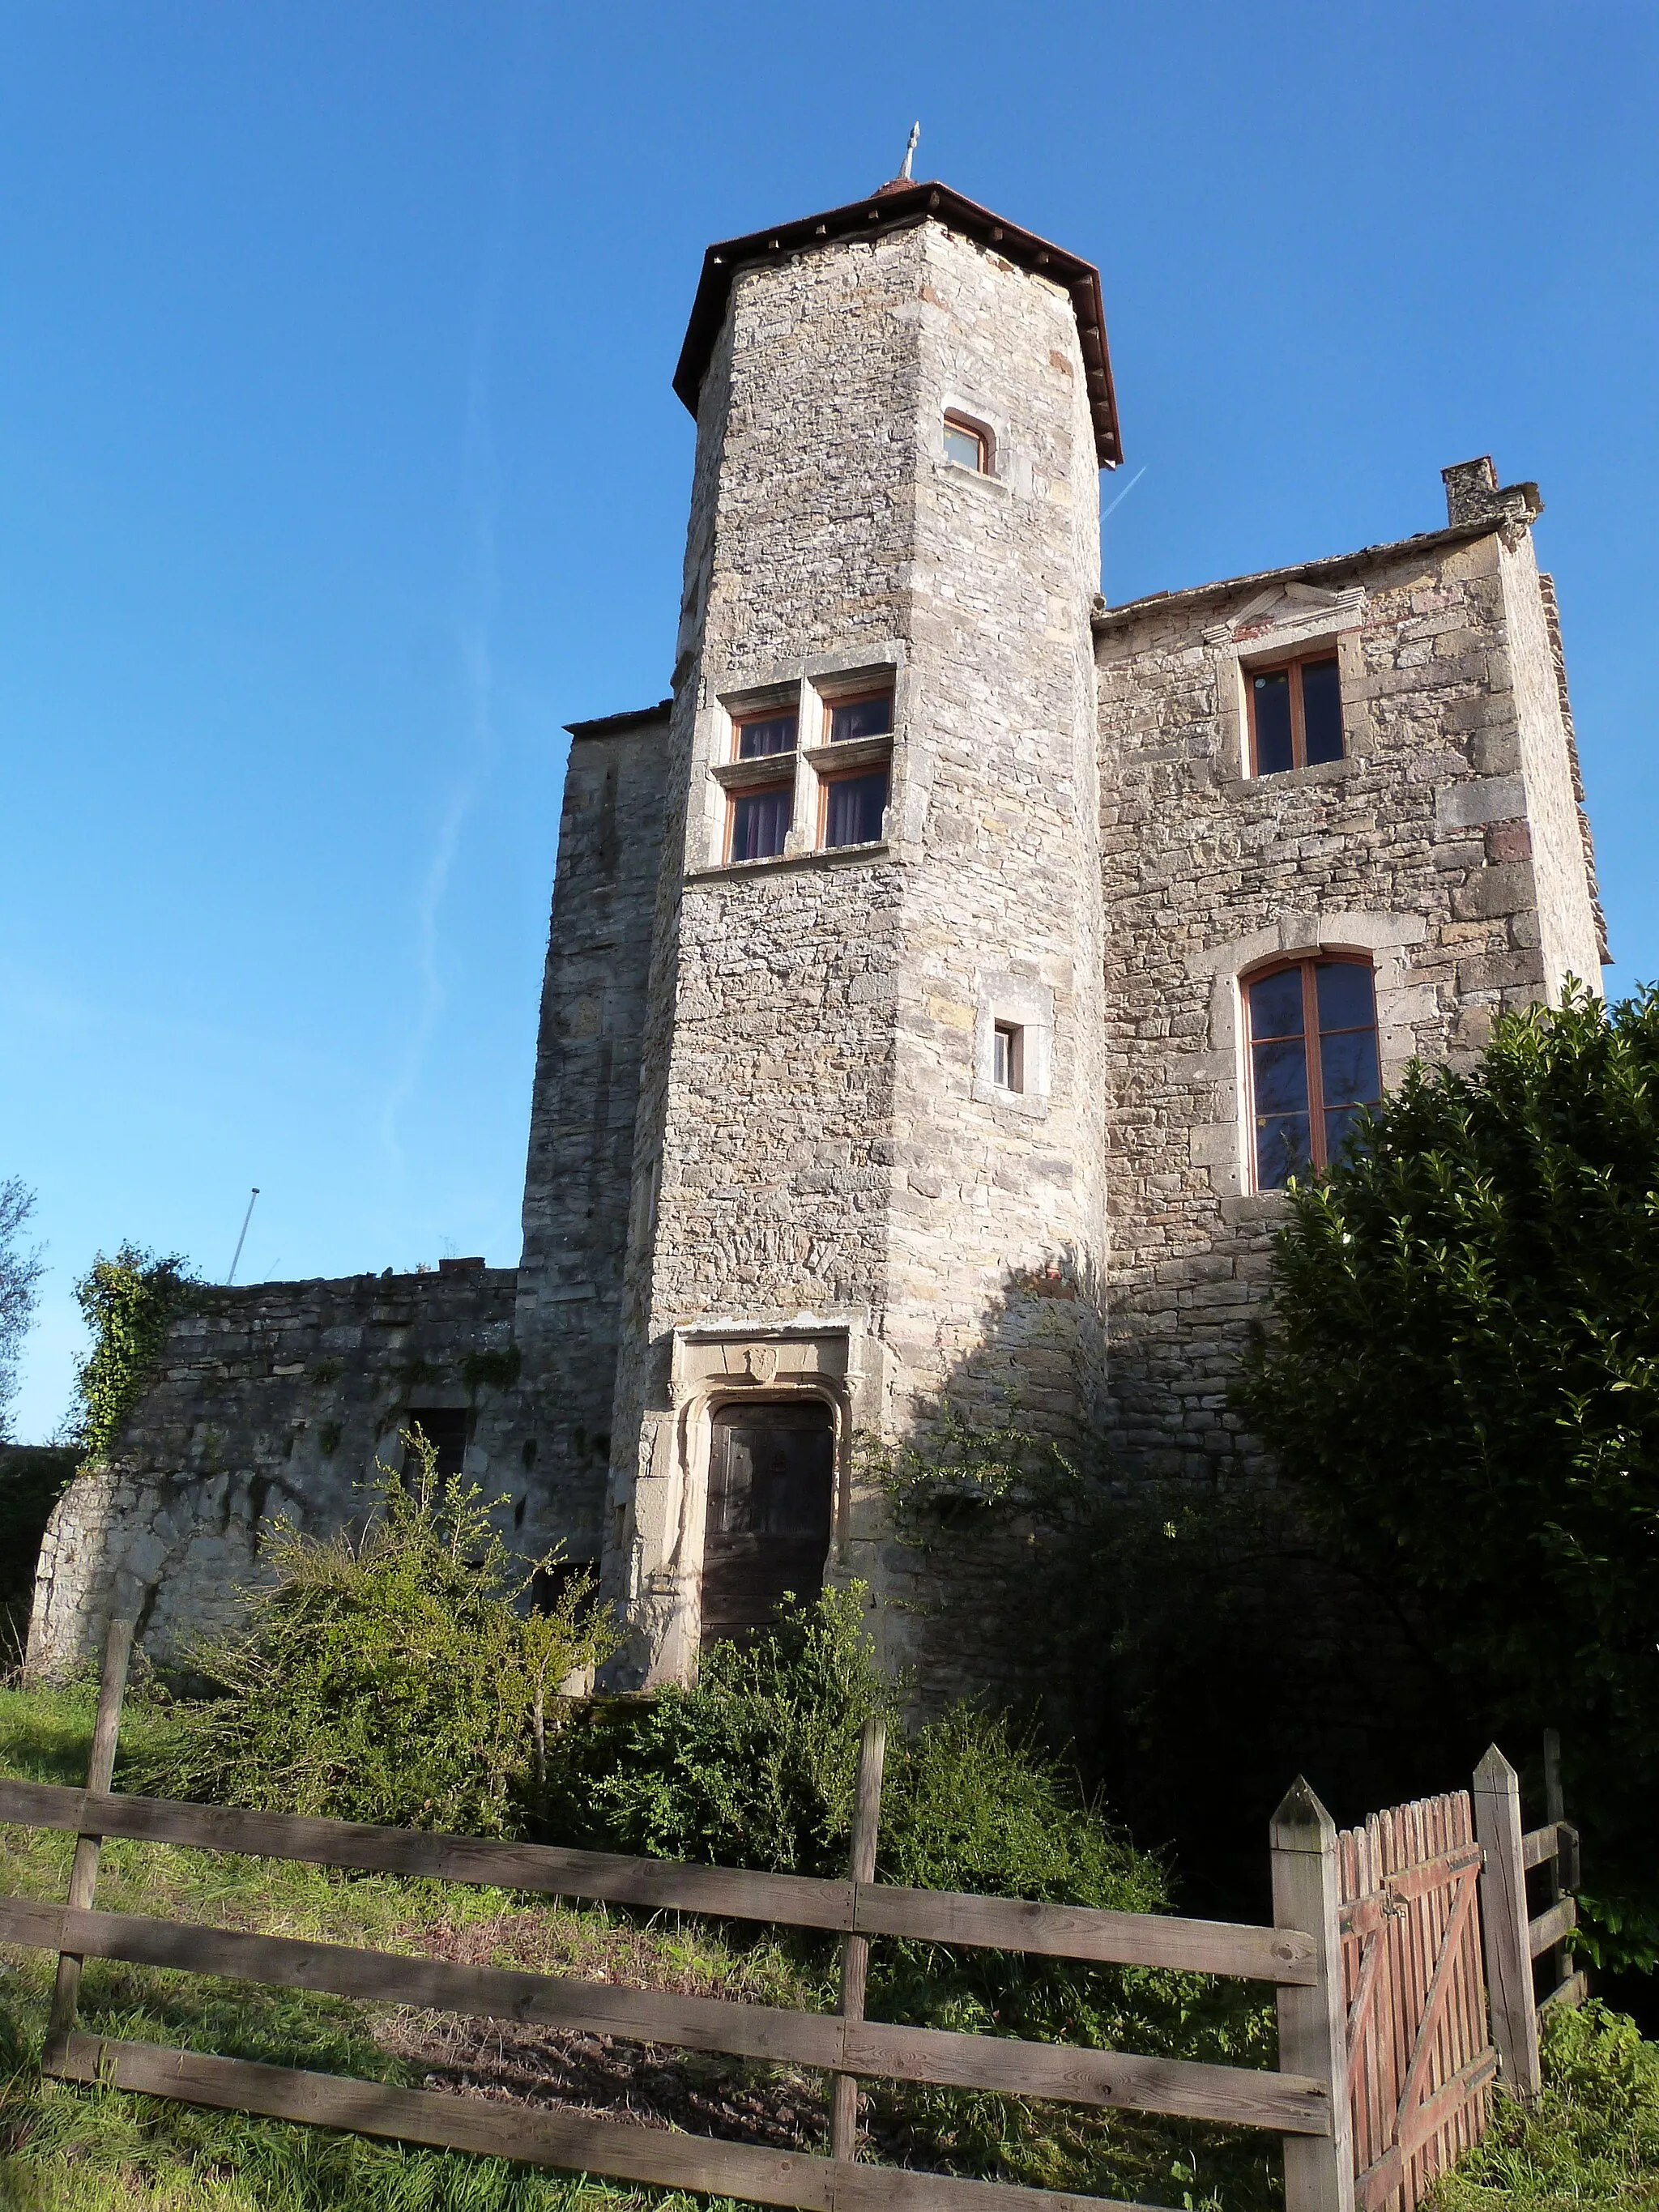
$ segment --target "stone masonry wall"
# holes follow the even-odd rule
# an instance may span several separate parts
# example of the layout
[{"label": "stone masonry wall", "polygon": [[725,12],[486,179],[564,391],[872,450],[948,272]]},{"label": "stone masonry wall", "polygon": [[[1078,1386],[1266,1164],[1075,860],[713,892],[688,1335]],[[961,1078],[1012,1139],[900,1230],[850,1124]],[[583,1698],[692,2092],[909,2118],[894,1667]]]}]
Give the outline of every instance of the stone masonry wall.
[{"label": "stone masonry wall", "polygon": [[524,1238],[515,1334],[523,1362],[519,1404],[500,1413],[523,1426],[533,1457],[533,1534],[543,1544],[561,1539],[574,1558],[599,1556],[629,1210],[645,994],[662,841],[667,708],[577,726],[562,797],[552,919],[543,990],[524,1200]]},{"label": "stone masonry wall", "polygon": [[[1415,1054],[1431,1060],[1470,1057],[1486,1039],[1494,1013],[1556,993],[1568,969],[1594,982],[1599,947],[1527,509],[1371,551],[1117,610],[1097,620],[1107,950],[1111,1259],[1110,1399],[1115,1439],[1130,1465],[1153,1475],[1219,1472],[1241,1448],[1224,1391],[1247,1321],[1261,1297],[1282,1196],[1252,1192],[1238,974],[1266,958],[1325,946],[1364,951],[1374,960],[1385,1088]],[[1339,656],[1349,758],[1258,779],[1245,775],[1244,671],[1251,659],[1334,643]]]},{"label": "stone masonry wall", "polygon": [[507,1519],[522,1528],[530,1498],[519,1455],[493,1455],[477,1439],[497,1402],[512,1395],[501,1361],[510,1347],[516,1279],[513,1271],[455,1267],[434,1274],[356,1278],[201,1291],[171,1324],[155,1381],[110,1455],[80,1474],[54,1510],[41,1549],[27,1657],[30,1671],[58,1674],[95,1656],[117,1609],[138,1620],[140,1648],[157,1664],[183,1661],[194,1634],[228,1628],[240,1615],[239,1589],[258,1580],[264,1534],[279,1514],[319,1536],[363,1518],[376,1460],[401,1465],[400,1425],[423,1408],[467,1408],[472,1435],[465,1471],[490,1493],[512,1491]]}]

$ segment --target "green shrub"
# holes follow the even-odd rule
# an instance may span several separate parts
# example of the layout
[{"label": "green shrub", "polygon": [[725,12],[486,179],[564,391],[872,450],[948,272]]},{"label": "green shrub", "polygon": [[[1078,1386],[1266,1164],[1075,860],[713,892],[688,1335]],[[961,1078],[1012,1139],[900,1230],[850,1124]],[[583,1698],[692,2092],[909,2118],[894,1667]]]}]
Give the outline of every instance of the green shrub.
[{"label": "green shrub", "polygon": [[[718,1644],[705,1658],[695,1687],[669,1686],[647,1700],[599,1701],[561,1736],[549,1791],[549,1820],[557,1839],[624,1851],[825,1876],[846,1873],[860,1738],[867,1717],[896,1711],[898,1692],[881,1674],[864,1624],[865,1591],[860,1584],[781,1611],[775,1629],[747,1647]],[[897,1884],[1144,1912],[1170,1909],[1166,1872],[1080,1794],[1074,1778],[999,1717],[961,1705],[911,1733],[890,1730],[878,1850],[878,1878]],[[1238,2007],[1198,1978],[884,1940],[872,1954],[872,2000],[905,2021],[1165,2050],[1200,2037],[1213,2057],[1248,2046],[1260,2062],[1265,2033],[1249,2003]]]},{"label": "green shrub", "polygon": [[1543,2094],[1528,2107],[1500,2097],[1486,2137],[1437,2185],[1434,2212],[1553,2212],[1604,2204],[1646,2212],[1659,2203],[1659,2046],[1644,2042],[1633,2021],[1593,2002],[1577,2013],[1557,2010],[1547,2020],[1543,2034]]},{"label": "green shrub", "polygon": [[865,1592],[856,1584],[848,1591],[829,1591],[813,1605],[781,1607],[776,1627],[749,1645],[720,1643],[705,1656],[695,1687],[668,1686],[647,1700],[600,1701],[562,1738],[549,1787],[549,1820],[562,1838],[633,1853],[784,1872],[844,1873],[860,1742],[866,1718],[895,1709],[895,1692],[878,1669],[862,1622]]},{"label": "green shrub", "polygon": [[1414,1068],[1371,1117],[1364,1147],[1291,1194],[1274,1253],[1273,1326],[1246,1366],[1237,1402],[1339,1551],[1408,1607],[1443,1677],[1436,1702],[1459,1717],[1467,1742],[1493,1735],[1516,1756],[1551,1726],[1561,1731],[1568,1806],[1583,1831],[1592,1920],[1583,1943],[1605,1963],[1659,1965],[1659,1889],[1653,1844],[1659,1796],[1659,989],[1607,1008],[1576,988],[1559,1008],[1535,1007],[1501,1019],[1472,1071]]},{"label": "green shrub", "polygon": [[191,1660],[217,1694],[178,1705],[161,1747],[135,1771],[132,1786],[190,1799],[495,1836],[515,1832],[540,1787],[546,1735],[565,1715],[559,1686],[576,1669],[601,1662],[614,1644],[608,1624],[591,1608],[591,1582],[578,1578],[550,1613],[523,1607],[527,1578],[509,1558],[476,1487],[435,1478],[434,1449],[416,1432],[409,1438],[414,1482],[382,1468],[372,1489],[380,1505],[362,1535],[318,1541],[281,1522],[269,1542],[271,1583],[250,1594],[251,1620],[245,1632],[198,1645]]}]

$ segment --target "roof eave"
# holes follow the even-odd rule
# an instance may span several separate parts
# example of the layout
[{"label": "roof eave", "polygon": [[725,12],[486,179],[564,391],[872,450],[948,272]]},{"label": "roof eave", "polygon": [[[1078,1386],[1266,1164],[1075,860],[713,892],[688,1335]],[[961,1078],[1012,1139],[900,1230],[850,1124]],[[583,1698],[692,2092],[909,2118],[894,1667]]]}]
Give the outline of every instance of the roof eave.
[{"label": "roof eave", "polygon": [[1122,453],[1098,270],[1093,264],[1005,220],[935,180],[883,191],[845,206],[708,247],[673,382],[674,391],[695,417],[703,380],[724,316],[733,276],[738,269],[790,252],[809,251],[856,237],[877,236],[930,218],[1062,286],[1071,295],[1079,328],[1098,461],[1103,468],[1119,465]]},{"label": "roof eave", "polygon": [[1096,635],[1135,620],[1250,587],[1259,587],[1281,581],[1307,580],[1316,575],[1406,554],[1421,554],[1493,535],[1501,524],[1487,520],[1447,527],[1271,569],[1208,582],[1173,592],[1163,592],[1094,612],[1091,620]]}]

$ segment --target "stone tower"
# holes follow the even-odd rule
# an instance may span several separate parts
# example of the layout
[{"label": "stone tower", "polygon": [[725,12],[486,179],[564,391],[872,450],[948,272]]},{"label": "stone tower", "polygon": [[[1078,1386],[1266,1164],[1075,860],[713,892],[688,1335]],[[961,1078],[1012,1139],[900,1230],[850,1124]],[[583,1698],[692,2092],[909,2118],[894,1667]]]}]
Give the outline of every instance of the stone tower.
[{"label": "stone tower", "polygon": [[676,383],[699,425],[641,1053],[605,1533],[606,1574],[641,1631],[637,1662],[652,1678],[684,1670],[702,1636],[763,1610],[793,1559],[881,1582],[878,1514],[855,1481],[854,1431],[893,1437],[950,1385],[956,1399],[1018,1383],[1024,1401],[1064,1424],[1088,1389],[1103,1224],[1100,888],[1091,612],[1098,589],[1098,468],[1117,448],[1097,272],[938,185],[901,184],[856,205],[710,249]]}]

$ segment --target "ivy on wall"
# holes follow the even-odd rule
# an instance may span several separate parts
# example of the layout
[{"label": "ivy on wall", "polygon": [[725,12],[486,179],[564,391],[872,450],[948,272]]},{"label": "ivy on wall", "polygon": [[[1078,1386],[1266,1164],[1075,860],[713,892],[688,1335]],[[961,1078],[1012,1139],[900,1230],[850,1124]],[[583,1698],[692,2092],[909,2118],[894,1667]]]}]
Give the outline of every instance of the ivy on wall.
[{"label": "ivy on wall", "polygon": [[88,1273],[75,1285],[77,1304],[94,1336],[92,1349],[77,1368],[76,1388],[81,1407],[74,1425],[76,1443],[88,1458],[109,1449],[145,1388],[163,1346],[168,1322],[198,1280],[180,1255],[161,1257],[125,1243],[112,1259],[99,1254]]}]

